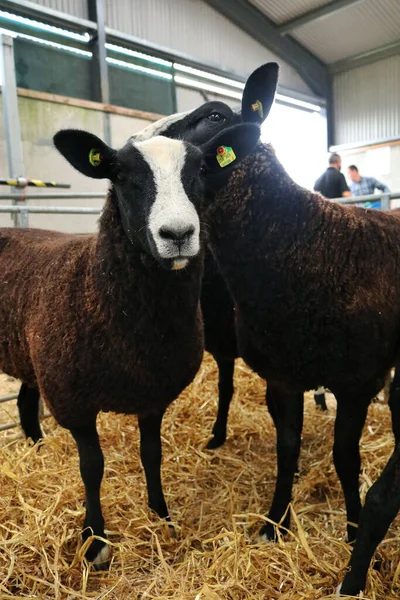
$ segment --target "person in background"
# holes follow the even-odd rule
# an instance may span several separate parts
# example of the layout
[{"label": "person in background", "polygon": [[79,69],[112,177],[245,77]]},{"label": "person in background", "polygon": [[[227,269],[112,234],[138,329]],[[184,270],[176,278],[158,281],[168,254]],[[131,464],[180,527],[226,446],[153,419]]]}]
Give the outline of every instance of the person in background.
[{"label": "person in background", "polygon": [[346,182],[344,175],[340,172],[341,168],[341,158],[339,154],[334,153],[329,156],[329,166],[326,170],[317,180],[314,185],[314,189],[327,198],[349,197],[352,195]]},{"label": "person in background", "polygon": [[[350,165],[348,168],[348,176],[351,181],[350,186],[349,186],[353,196],[359,196],[363,195],[374,194],[375,188],[383,192],[390,192],[389,188],[384,184],[372,177],[361,176],[356,165]],[[380,208],[380,201],[367,202],[359,205],[365,208]]]}]

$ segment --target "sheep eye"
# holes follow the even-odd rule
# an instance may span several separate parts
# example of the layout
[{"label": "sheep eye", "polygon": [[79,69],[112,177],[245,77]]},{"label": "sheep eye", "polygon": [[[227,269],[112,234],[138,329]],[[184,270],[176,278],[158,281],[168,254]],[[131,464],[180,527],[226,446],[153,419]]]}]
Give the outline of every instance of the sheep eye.
[{"label": "sheep eye", "polygon": [[207,117],[208,119],[209,120],[213,122],[221,122],[226,120],[226,118],[221,114],[217,112],[213,112]]}]

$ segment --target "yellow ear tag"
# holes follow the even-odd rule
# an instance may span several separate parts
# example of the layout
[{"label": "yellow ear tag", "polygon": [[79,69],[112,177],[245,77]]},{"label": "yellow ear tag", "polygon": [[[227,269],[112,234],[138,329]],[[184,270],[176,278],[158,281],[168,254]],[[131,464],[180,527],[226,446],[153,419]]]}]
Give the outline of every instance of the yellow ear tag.
[{"label": "yellow ear tag", "polygon": [[99,150],[92,148],[89,153],[89,161],[92,166],[97,167],[101,164],[102,160],[102,156]]},{"label": "yellow ear tag", "polygon": [[258,112],[258,113],[262,120],[264,118],[263,113],[263,106],[260,100],[258,100],[253,104],[251,106],[251,110],[254,112]]},{"label": "yellow ear tag", "polygon": [[225,146],[220,146],[219,148],[218,146],[216,158],[221,168],[225,167],[231,163],[236,160],[236,156],[232,148],[233,147]]}]

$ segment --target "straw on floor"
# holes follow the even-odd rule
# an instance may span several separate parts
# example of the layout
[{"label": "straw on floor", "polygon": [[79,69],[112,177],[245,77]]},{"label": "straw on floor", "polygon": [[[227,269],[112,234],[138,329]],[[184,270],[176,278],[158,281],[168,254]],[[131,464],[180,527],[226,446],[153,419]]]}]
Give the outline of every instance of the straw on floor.
[{"label": "straw on floor", "polygon": [[[307,395],[299,480],[296,484],[292,508],[292,531],[278,542],[259,545],[254,542],[271,500],[276,470],[275,433],[265,405],[265,383],[238,361],[235,380],[236,392],[232,405],[226,446],[216,451],[204,450],[216,411],[217,383],[215,362],[207,355],[195,381],[169,409],[163,425],[163,477],[165,494],[175,526],[175,538],[161,520],[147,510],[144,477],[138,454],[138,432],[136,418],[109,414],[100,416],[99,427],[106,463],[102,492],[102,503],[113,560],[109,572],[95,573],[84,560],[80,534],[84,513],[84,489],[79,474],[77,453],[71,436],[50,418],[43,423],[46,439],[40,448],[29,446],[18,429],[2,433],[0,439],[0,600],[26,598],[74,600],[92,598],[114,600],[156,599],[203,600],[309,600],[331,598],[344,572],[350,551],[345,541],[345,518],[343,498],[332,462],[332,442],[335,408],[333,397],[329,398],[329,414],[323,414],[316,409],[311,394]],[[362,441],[363,466],[360,481],[363,496],[386,462],[393,448],[389,410],[386,405],[377,403],[371,406]],[[379,548],[380,572],[371,568],[364,597],[375,600],[394,599],[400,596],[400,522],[398,518]],[[0,411],[1,422],[16,418],[15,408],[3,404]],[[0,391],[5,394],[18,388],[4,374],[0,380]]]}]

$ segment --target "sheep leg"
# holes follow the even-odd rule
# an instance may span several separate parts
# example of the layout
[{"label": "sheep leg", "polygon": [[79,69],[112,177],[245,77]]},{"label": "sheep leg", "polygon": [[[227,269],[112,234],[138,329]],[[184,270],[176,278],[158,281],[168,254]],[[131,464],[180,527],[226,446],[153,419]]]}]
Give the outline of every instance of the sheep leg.
[{"label": "sheep leg", "polygon": [[[93,535],[105,538],[104,527],[104,519],[102,513],[100,499],[100,490],[104,469],[104,459],[100,444],[95,419],[91,424],[81,428],[76,428],[70,429],[71,433],[74,438],[77,445],[79,455],[81,476],[85,487],[86,497],[86,514],[84,522],[84,530],[82,535],[84,540]],[[111,554],[109,546],[102,541],[96,539],[91,544],[86,553],[86,557],[89,561],[93,561],[96,570],[102,570],[108,568]]]},{"label": "sheep leg", "polygon": [[[292,491],[295,473],[297,468],[300,451],[303,420],[303,394],[289,394],[269,383],[267,389],[267,404],[277,430],[277,449],[278,473],[275,491],[268,518],[275,523],[280,523],[283,517],[287,513],[282,522],[283,527],[290,528],[290,515],[287,511],[292,496]],[[276,538],[275,526],[271,523],[267,523],[260,531],[260,539],[264,540]]]},{"label": "sheep leg", "polygon": [[376,548],[383,538],[392,522],[400,509],[400,443],[397,443],[395,450],[381,475],[367,493],[365,505],[361,513],[356,541],[347,572],[340,590],[341,594],[355,596],[365,588],[369,565]]},{"label": "sheep leg", "polygon": [[216,359],[219,371],[219,400],[217,417],[212,430],[213,437],[208,443],[206,447],[208,449],[215,449],[221,446],[225,443],[226,439],[227,422],[228,418],[230,404],[234,391],[233,381],[235,360]]},{"label": "sheep leg", "polygon": [[391,371],[389,371],[386,376],[385,378],[384,391],[384,403],[387,404],[388,404],[389,400],[391,384],[392,379],[391,375]]},{"label": "sheep leg", "polygon": [[326,402],[326,398],[324,388],[320,388],[314,392],[314,398],[316,406],[320,408],[323,411],[327,411],[328,409]]},{"label": "sheep leg", "polygon": [[397,371],[391,386],[389,404],[392,414],[392,426],[395,439],[395,449],[385,468],[380,476],[367,493],[365,504],[360,516],[358,531],[348,570],[341,587],[341,594],[356,595],[365,588],[368,569],[373,555],[378,545],[382,540],[400,509],[400,375],[397,379]]},{"label": "sheep leg", "polygon": [[346,507],[348,539],[349,543],[353,542],[356,536],[358,522],[361,509],[361,503],[359,491],[359,478],[361,463],[359,444],[368,409],[369,401],[364,398],[358,400],[352,398],[340,396],[337,400],[337,413],[335,425],[333,455],[334,463],[344,494]]},{"label": "sheep leg", "polygon": [[[275,426],[276,431],[277,429],[277,421],[276,410],[274,410],[274,406],[272,400],[268,398],[268,388],[267,386],[266,395],[266,401],[267,407],[272,419]],[[299,470],[299,466],[297,461],[295,473],[295,477],[296,481],[298,480]]]},{"label": "sheep leg", "polygon": [[27,439],[31,438],[34,443],[36,443],[41,440],[43,436],[39,420],[39,401],[40,397],[39,390],[36,388],[28,387],[26,383],[22,383],[18,396],[17,403],[21,426]]},{"label": "sheep leg", "polygon": [[144,417],[139,415],[138,419],[140,432],[140,449],[141,459],[145,474],[147,485],[149,508],[155,512],[162,518],[170,520],[168,510],[163,493],[161,479],[161,461],[162,457],[161,434],[161,425],[164,411],[150,414]]}]

